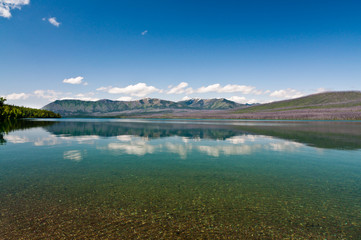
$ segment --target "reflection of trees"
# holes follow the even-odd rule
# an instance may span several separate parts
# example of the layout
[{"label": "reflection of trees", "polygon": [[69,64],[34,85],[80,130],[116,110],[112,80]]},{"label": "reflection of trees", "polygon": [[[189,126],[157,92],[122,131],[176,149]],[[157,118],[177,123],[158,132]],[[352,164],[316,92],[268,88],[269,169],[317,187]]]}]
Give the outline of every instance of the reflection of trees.
[{"label": "reflection of trees", "polygon": [[180,124],[158,123],[137,123],[115,122],[59,122],[56,124],[45,128],[50,132],[57,135],[68,135],[72,136],[91,135],[95,135],[108,137],[108,136],[131,135],[150,138],[159,138],[173,136],[178,136],[191,138],[210,139],[218,139],[223,140],[239,134],[240,131],[236,132],[231,128],[223,127],[219,125],[205,125],[199,124],[195,125],[189,124]]},{"label": "reflection of trees", "polygon": [[6,143],[6,140],[4,139],[4,135],[9,133],[10,132],[18,130],[22,130],[27,129],[38,127],[44,127],[49,126],[54,124],[56,122],[46,121],[38,121],[18,120],[2,120],[4,121],[0,121],[0,143],[1,145]]},{"label": "reflection of trees", "polygon": [[14,130],[31,128],[36,127],[43,127],[48,131],[56,135],[82,136],[90,135],[94,135],[106,137],[124,135],[130,135],[149,138],[159,138],[173,136],[178,136],[197,139],[214,139],[223,140],[234,136],[246,134],[260,135],[264,135],[301,143],[320,148],[347,149],[361,149],[361,123],[357,122],[271,122],[264,123],[257,122],[257,125],[231,125],[209,124],[199,124],[171,123],[167,122],[161,123],[133,122],[107,122],[103,121],[93,122],[80,122],[62,121],[58,122],[46,121],[33,121],[20,120],[14,121],[0,122],[0,144],[5,143],[4,134]]},{"label": "reflection of trees", "polygon": [[0,145],[2,145],[6,143],[6,139],[5,141],[3,133],[0,132]]},{"label": "reflection of trees", "polygon": [[68,135],[73,136],[90,135],[107,136],[130,135],[151,138],[159,138],[171,136],[178,136],[192,138],[223,140],[237,135],[248,134],[263,135],[275,137],[301,143],[320,148],[349,149],[361,149],[361,132],[360,123],[342,122],[269,122],[264,124],[250,125],[231,125],[201,124],[153,123],[138,122],[134,123],[128,122],[59,122],[56,124],[45,127],[48,131],[57,135]]}]

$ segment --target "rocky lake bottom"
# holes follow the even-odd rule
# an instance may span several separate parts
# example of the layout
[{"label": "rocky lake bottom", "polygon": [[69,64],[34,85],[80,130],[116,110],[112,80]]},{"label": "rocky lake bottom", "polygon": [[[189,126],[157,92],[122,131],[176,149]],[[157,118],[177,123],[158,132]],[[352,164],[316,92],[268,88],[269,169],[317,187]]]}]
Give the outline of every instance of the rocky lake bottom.
[{"label": "rocky lake bottom", "polygon": [[358,239],[361,233],[361,122],[282,121],[191,120],[65,119],[10,122],[2,123],[0,156],[0,239],[179,239]]}]

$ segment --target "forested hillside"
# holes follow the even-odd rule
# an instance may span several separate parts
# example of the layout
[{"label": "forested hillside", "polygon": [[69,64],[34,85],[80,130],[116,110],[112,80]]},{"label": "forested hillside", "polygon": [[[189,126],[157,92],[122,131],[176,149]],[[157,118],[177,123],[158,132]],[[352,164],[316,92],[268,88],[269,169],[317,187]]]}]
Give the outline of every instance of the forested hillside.
[{"label": "forested hillside", "polygon": [[22,107],[11,105],[4,104],[6,100],[5,98],[0,97],[0,120],[10,119],[29,118],[60,118],[61,116],[51,111],[45,110],[36,109],[32,108]]}]

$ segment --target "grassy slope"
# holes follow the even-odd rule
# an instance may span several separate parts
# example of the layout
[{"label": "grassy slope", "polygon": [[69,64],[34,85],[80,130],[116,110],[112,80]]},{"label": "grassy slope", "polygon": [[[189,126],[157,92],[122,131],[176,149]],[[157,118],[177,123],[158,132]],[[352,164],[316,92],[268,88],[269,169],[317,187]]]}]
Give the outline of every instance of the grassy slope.
[{"label": "grassy slope", "polygon": [[267,111],[284,111],[300,109],[318,109],[341,108],[345,108],[350,107],[361,106],[361,92],[355,91],[349,91],[347,92],[329,92],[311,95],[295,99],[288,100],[259,105],[236,111],[235,113],[251,113]]}]

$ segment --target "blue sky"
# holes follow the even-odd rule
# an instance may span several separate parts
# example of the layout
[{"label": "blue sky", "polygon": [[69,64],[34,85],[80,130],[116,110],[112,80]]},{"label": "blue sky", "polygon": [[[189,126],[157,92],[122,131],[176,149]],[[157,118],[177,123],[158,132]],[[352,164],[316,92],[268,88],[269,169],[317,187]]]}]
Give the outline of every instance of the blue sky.
[{"label": "blue sky", "polygon": [[104,98],[126,100],[153,97],[172,100],[191,98],[215,98],[222,97],[244,103],[275,101],[323,91],[360,90],[361,66],[361,1],[311,1],[307,0],[267,1],[187,1],[139,1],[51,0],[0,0],[0,95],[6,97],[9,103],[39,108],[56,99],[76,99],[95,100]]}]

